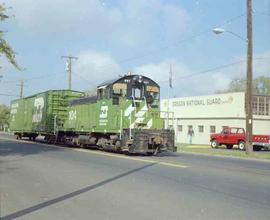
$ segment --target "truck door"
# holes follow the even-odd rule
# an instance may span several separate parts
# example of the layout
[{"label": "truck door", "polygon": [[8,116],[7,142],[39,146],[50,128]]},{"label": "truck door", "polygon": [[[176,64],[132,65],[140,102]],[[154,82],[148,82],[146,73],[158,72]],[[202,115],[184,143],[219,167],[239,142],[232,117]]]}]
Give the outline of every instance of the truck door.
[{"label": "truck door", "polygon": [[228,128],[224,128],[222,132],[221,138],[222,139],[218,142],[221,143],[227,144],[229,139],[228,137],[229,137],[230,130]]},{"label": "truck door", "polygon": [[236,134],[237,132],[236,136],[235,141],[234,143],[238,143],[239,140],[244,140],[245,138],[245,132],[243,128],[238,128]]},{"label": "truck door", "polygon": [[230,137],[228,141],[229,144],[233,144],[237,143],[238,135],[237,131],[239,130],[236,128],[231,128],[230,131]]}]

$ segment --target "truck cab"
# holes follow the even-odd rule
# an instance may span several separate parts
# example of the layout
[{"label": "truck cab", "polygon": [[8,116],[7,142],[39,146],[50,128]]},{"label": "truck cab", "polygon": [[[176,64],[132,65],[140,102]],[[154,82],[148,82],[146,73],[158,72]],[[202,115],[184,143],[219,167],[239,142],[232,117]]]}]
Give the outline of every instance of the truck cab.
[{"label": "truck cab", "polygon": [[[210,137],[211,147],[214,148],[218,148],[219,145],[226,145],[227,149],[232,149],[234,145],[238,145],[239,150],[245,150],[246,134],[244,129],[243,128],[235,127],[224,127],[222,131],[219,133],[211,134]],[[268,135],[254,135],[252,136],[252,140],[253,150],[257,151],[263,149],[269,150],[270,148],[270,136]]]},{"label": "truck cab", "polygon": [[233,145],[236,144],[240,145],[239,148],[244,148],[245,140],[245,131],[243,128],[233,127],[224,127],[220,134],[219,133],[211,134],[210,138],[211,146],[212,148],[216,148],[220,145],[226,145],[227,149],[232,149]]}]

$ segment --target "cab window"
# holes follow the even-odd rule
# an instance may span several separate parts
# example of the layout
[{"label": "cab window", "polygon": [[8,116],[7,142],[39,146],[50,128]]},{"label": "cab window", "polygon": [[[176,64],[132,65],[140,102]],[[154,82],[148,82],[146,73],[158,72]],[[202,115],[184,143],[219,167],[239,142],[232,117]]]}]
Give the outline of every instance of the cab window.
[{"label": "cab window", "polygon": [[142,99],[144,96],[144,85],[140,83],[136,82],[133,86],[132,84],[132,97],[134,97],[136,99]]},{"label": "cab window", "polygon": [[116,96],[125,97],[127,93],[127,84],[123,83],[116,83],[113,85],[112,94],[114,96]]},{"label": "cab window", "polygon": [[99,88],[97,92],[98,93],[97,96],[98,94],[98,99],[106,99],[110,98],[110,88]]},{"label": "cab window", "polygon": [[123,83],[115,83],[112,88],[112,104],[115,105],[119,105],[119,101],[120,97],[126,97],[127,93],[127,84]]},{"label": "cab window", "polygon": [[229,129],[228,128],[224,128],[223,132],[221,133],[225,134],[229,134]]},{"label": "cab window", "polygon": [[147,102],[150,107],[155,108],[159,107],[159,101],[160,97],[159,88],[155,86],[147,86],[146,91],[147,89],[146,100]]}]

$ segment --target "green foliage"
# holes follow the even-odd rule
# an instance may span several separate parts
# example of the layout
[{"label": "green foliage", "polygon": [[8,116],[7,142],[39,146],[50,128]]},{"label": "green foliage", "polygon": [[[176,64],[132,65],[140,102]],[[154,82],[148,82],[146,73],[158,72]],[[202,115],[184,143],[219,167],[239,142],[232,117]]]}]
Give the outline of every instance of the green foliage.
[{"label": "green foliage", "polygon": [[[270,77],[264,76],[260,76],[258,77],[253,79],[253,94],[268,95],[270,95]],[[232,80],[229,84],[227,89],[222,90],[218,90],[216,93],[220,93],[237,92],[244,92],[246,87],[246,82],[245,78],[234,78],[236,79],[232,79]]]},{"label": "green foliage", "polygon": [[[0,30],[0,56],[3,55],[4,55],[13,66],[19,70],[20,70],[20,68],[17,63],[15,57],[15,53],[12,48],[8,43],[3,37],[3,32],[4,31]],[[0,4],[0,21],[2,22],[9,18],[9,17],[6,13],[7,8],[6,8],[5,4],[1,3]]]},{"label": "green foliage", "polygon": [[8,126],[9,124],[9,120],[10,110],[7,106],[3,105],[0,105],[0,130],[3,130],[5,126]]},{"label": "green foliage", "polygon": [[253,82],[254,88],[254,90],[253,88],[255,94],[261,94],[270,95],[270,77],[262,76],[255,78]]}]

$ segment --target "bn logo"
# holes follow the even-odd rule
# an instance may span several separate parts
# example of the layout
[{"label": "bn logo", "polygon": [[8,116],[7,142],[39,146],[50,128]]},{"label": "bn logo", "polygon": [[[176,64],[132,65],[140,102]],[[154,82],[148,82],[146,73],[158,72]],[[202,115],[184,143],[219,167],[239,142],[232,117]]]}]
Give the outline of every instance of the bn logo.
[{"label": "bn logo", "polygon": [[108,110],[108,106],[101,106],[100,114],[100,118],[107,118]]}]

